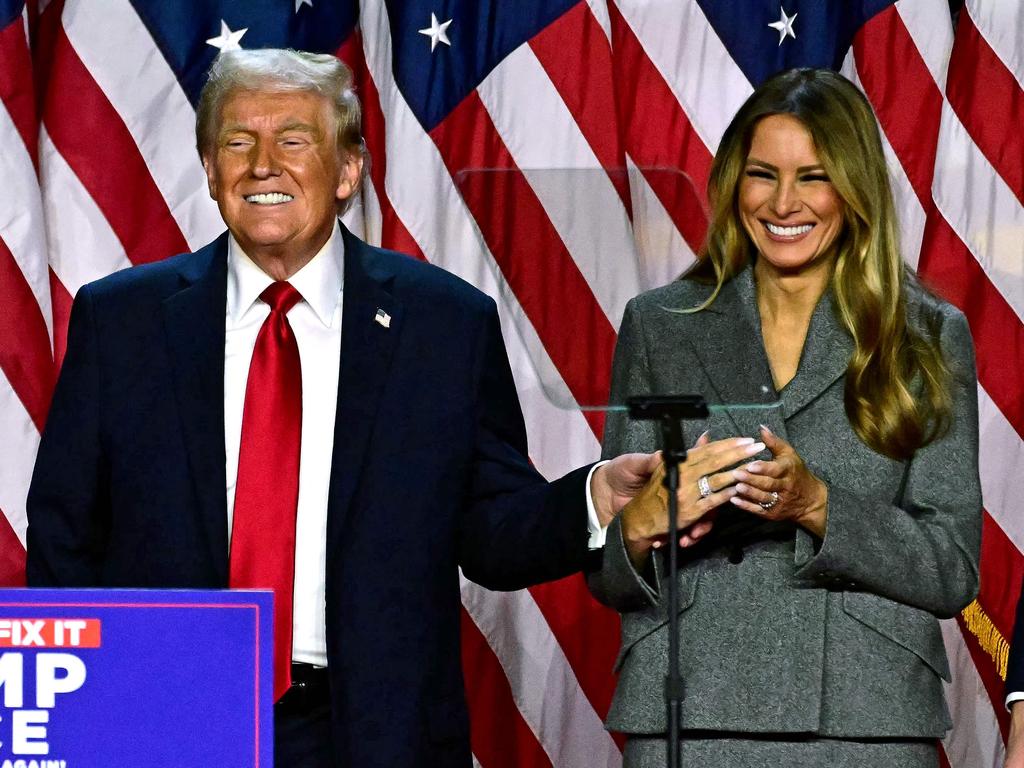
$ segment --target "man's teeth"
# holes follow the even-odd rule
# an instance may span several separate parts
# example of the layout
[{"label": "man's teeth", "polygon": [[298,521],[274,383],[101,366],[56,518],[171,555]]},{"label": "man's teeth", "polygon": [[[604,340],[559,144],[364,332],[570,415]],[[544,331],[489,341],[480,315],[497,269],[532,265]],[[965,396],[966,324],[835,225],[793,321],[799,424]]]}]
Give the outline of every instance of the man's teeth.
[{"label": "man's teeth", "polygon": [[798,226],[784,227],[775,225],[769,222],[764,223],[769,232],[777,236],[789,237],[801,235],[807,233],[813,228],[814,224],[807,224]]},{"label": "man's teeth", "polygon": [[288,202],[292,200],[293,196],[277,192],[272,193],[267,193],[248,195],[244,198],[247,202],[262,205],[278,204]]}]

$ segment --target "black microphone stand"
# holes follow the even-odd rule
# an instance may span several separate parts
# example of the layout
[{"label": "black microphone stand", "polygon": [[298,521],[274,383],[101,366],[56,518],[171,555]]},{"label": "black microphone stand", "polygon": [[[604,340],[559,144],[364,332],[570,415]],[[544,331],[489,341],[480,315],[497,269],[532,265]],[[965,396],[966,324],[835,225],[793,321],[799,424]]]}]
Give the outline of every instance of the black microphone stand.
[{"label": "black microphone stand", "polygon": [[684,694],[684,684],[679,671],[678,644],[678,605],[679,601],[678,574],[678,512],[679,464],[686,461],[687,450],[682,436],[681,420],[707,418],[709,412],[704,398],[698,395],[660,395],[656,396],[635,396],[627,399],[628,416],[634,420],[658,421],[660,425],[665,478],[664,484],[668,492],[669,531],[668,536],[669,563],[668,574],[668,664],[665,682],[665,693],[667,713],[667,768],[679,768],[680,762],[679,738],[681,705]]}]

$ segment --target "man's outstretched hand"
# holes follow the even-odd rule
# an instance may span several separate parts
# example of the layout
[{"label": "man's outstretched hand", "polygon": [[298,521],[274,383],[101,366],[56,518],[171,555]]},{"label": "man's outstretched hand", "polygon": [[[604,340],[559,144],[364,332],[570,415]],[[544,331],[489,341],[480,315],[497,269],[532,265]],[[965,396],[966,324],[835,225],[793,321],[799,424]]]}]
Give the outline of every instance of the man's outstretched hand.
[{"label": "man's outstretched hand", "polygon": [[[665,510],[667,492],[663,485],[664,476],[662,455],[660,451],[650,454],[634,453],[621,455],[598,468],[592,477],[590,491],[601,526],[606,527],[629,502],[644,496],[657,497]],[[679,545],[685,547],[693,545],[713,528],[714,520],[714,510],[691,523],[681,527]],[[705,432],[698,439],[691,450],[704,448],[710,444],[709,434]],[[651,546],[658,549],[662,542],[658,541]],[[680,497],[684,496],[684,489],[680,488]]]},{"label": "man's outstretched hand", "polygon": [[651,454],[633,453],[620,455],[597,469],[591,480],[591,493],[601,526],[606,527],[625,505],[644,489],[651,477],[656,473],[662,462],[661,452]]}]

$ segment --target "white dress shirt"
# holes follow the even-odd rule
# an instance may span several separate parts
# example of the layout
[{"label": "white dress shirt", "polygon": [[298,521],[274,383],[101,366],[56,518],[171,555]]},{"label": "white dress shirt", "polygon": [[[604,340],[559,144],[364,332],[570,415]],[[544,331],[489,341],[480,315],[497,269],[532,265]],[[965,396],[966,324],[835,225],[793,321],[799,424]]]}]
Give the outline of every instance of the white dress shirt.
[{"label": "white dress shirt", "polygon": [[[338,224],[320,252],[288,281],[304,298],[286,315],[296,338],[300,356],[303,400],[296,533],[292,660],[326,666],[325,617],[326,522],[338,391],[341,337],[344,247]],[[247,378],[257,335],[270,309],[258,296],[274,281],[255,264],[231,236],[228,249],[224,395],[227,503],[229,542],[232,523],[243,410]]]},{"label": "white dress shirt", "polygon": [[599,467],[605,464],[609,463],[607,459],[594,464],[588,474],[586,483],[587,493],[588,526],[589,534],[588,546],[590,550],[602,549],[606,543],[607,533],[607,526],[602,527],[597,514],[596,507],[590,490],[592,481],[594,474]]}]

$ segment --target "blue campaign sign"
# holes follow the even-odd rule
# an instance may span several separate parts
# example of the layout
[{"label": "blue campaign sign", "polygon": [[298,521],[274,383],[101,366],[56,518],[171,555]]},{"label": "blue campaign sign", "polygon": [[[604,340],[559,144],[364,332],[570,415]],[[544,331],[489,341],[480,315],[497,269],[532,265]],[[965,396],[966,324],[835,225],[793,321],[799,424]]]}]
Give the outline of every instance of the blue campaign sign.
[{"label": "blue campaign sign", "polygon": [[146,590],[0,590],[0,768],[176,768],[205,765],[272,768],[272,596],[271,592]]}]

